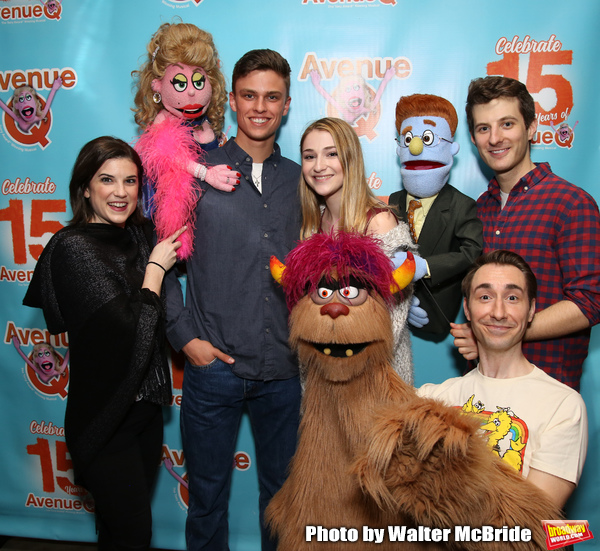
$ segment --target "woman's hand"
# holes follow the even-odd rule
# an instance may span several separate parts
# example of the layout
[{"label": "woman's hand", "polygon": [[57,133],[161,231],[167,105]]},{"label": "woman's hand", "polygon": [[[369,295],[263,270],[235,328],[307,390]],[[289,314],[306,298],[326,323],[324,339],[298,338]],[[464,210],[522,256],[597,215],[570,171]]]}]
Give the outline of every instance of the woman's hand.
[{"label": "woman's hand", "polygon": [[187,226],[184,226],[156,245],[151,252],[148,263],[146,267],[145,275],[142,287],[150,290],[159,295],[161,290],[163,280],[166,273],[175,263],[177,259],[176,251],[181,247],[181,242],[176,240],[182,233],[187,230]]},{"label": "woman's hand", "polygon": [[156,262],[167,271],[174,265],[177,259],[176,252],[181,246],[181,242],[176,240],[187,230],[187,226],[184,226],[156,245],[152,251],[149,258],[149,262]]}]

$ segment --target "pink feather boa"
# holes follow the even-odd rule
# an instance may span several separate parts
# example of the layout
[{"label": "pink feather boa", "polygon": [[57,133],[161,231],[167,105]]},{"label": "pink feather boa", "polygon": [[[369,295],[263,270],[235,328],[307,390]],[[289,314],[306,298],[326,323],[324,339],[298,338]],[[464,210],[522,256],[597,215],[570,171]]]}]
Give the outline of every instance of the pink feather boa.
[{"label": "pink feather boa", "polygon": [[202,154],[202,150],[193,137],[188,127],[178,119],[168,117],[164,121],[150,125],[137,141],[136,149],[140,155],[146,175],[152,182],[155,190],[154,199],[154,212],[153,216],[159,241],[164,239],[186,224],[188,228],[179,238],[182,244],[177,253],[178,259],[186,259],[191,256],[194,246],[195,209],[201,190],[195,178],[188,172],[187,167],[191,161],[198,162]]}]

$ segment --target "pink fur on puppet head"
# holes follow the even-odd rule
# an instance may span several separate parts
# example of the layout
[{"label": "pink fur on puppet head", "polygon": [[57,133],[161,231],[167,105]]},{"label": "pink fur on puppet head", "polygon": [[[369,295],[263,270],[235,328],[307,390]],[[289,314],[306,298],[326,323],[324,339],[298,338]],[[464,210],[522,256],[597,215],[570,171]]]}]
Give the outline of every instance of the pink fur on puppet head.
[{"label": "pink fur on puppet head", "polygon": [[322,278],[335,279],[348,286],[350,275],[359,280],[366,288],[374,291],[382,297],[386,303],[392,304],[393,265],[374,238],[353,232],[338,232],[334,233],[318,233],[303,241],[288,254],[285,260],[286,267],[282,277],[282,283],[285,290],[288,308],[291,310],[302,297],[316,290],[319,282]]}]

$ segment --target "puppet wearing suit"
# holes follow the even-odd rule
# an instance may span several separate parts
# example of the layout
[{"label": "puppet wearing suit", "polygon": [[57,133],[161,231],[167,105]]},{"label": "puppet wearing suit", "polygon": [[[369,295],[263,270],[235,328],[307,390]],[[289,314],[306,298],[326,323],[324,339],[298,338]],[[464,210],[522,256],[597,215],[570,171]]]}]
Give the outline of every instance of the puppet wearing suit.
[{"label": "puppet wearing suit", "polygon": [[[390,310],[395,301],[405,298],[397,290],[409,284],[415,271],[411,253],[392,278],[391,263],[372,238],[340,232],[336,234],[316,234],[290,251],[281,277],[290,310],[290,343],[307,373],[297,451],[292,460],[288,479],[270,502],[265,515],[278,542],[278,551],[353,551],[373,548],[379,550],[545,551],[545,537],[540,520],[558,518],[559,514],[547,495],[495,455],[478,432],[480,423],[476,418],[431,399],[422,398],[395,373],[391,365],[393,342]],[[531,541],[457,542],[452,536],[455,526],[525,528],[532,531]],[[381,542],[320,542],[305,535],[308,527],[353,528],[360,534],[364,526],[380,529],[386,536]],[[448,540],[440,542],[408,540],[398,544],[388,537],[387,526],[439,528],[447,530]]]},{"label": "puppet wearing suit", "polygon": [[450,102],[438,96],[422,94],[414,94],[400,99],[396,107],[396,127],[399,135],[397,151],[401,161],[401,173],[404,190],[391,194],[389,204],[395,206],[401,218],[409,223],[409,204],[412,199],[420,200],[421,205],[414,213],[416,233],[412,236],[418,244],[420,256],[427,260],[429,275],[415,285],[415,294],[430,320],[421,330],[446,337],[450,328],[448,321],[454,321],[461,304],[461,281],[470,265],[483,251],[482,225],[476,215],[476,202],[447,183],[454,156],[460,147],[453,139],[458,120],[455,109]]}]

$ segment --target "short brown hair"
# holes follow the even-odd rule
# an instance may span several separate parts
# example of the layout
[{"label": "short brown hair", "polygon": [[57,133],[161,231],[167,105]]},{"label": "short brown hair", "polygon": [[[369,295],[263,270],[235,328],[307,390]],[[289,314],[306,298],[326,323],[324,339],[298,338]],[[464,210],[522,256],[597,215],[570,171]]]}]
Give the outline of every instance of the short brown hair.
[{"label": "short brown hair", "polygon": [[140,224],[145,221],[142,209],[142,197],[141,188],[143,176],[143,168],[141,160],[137,152],[128,144],[122,140],[108,136],[101,136],[85,144],[79,153],[73,168],[69,187],[70,201],[73,217],[69,223],[71,225],[86,224],[93,218],[94,212],[89,202],[84,195],[93,177],[103,164],[108,160],[124,158],[130,160],[136,165],[138,173],[138,202],[137,207],[130,217],[131,223]]},{"label": "short brown hair", "polygon": [[401,132],[401,125],[405,119],[416,116],[435,116],[443,118],[448,122],[452,136],[454,136],[458,122],[458,118],[455,108],[449,101],[442,97],[428,94],[413,94],[413,95],[401,97],[396,106],[396,128],[399,135]]},{"label": "short brown hair", "polygon": [[291,69],[286,59],[277,52],[269,49],[256,49],[248,52],[241,57],[235,64],[232,77],[232,90],[235,94],[237,80],[245,76],[254,71],[263,71],[272,70],[284,79],[287,94],[289,97],[290,85],[290,79]]},{"label": "short brown hair", "polygon": [[469,86],[466,105],[465,107],[469,131],[472,137],[474,133],[473,106],[486,104],[495,99],[502,98],[516,98],[519,103],[519,109],[528,130],[536,117],[534,100],[524,84],[517,80],[511,78],[499,76],[489,76],[472,80]]},{"label": "short brown hair", "polygon": [[517,268],[523,273],[525,278],[527,295],[530,303],[536,299],[537,291],[537,280],[532,270],[525,260],[518,254],[508,250],[494,250],[481,256],[473,263],[462,282],[462,292],[468,302],[470,295],[472,281],[476,272],[482,267],[488,264],[495,264],[503,266],[512,266]]}]

